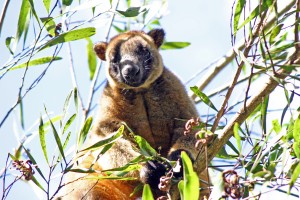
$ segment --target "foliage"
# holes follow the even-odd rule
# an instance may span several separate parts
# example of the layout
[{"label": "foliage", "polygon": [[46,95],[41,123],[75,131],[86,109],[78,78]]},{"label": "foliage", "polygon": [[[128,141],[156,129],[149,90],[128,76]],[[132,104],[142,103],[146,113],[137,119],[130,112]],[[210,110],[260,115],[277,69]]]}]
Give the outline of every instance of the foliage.
[{"label": "foliage", "polygon": [[[295,197],[294,191],[299,190],[300,158],[299,70],[300,62],[300,46],[298,32],[299,12],[300,8],[299,1],[264,0],[253,2],[242,0],[233,1],[231,21],[231,34],[232,49],[226,57],[210,67],[213,72],[206,77],[196,77],[201,83],[190,88],[193,100],[209,112],[201,117],[203,121],[193,128],[200,131],[195,135],[204,146],[195,162],[220,172],[220,176],[214,176],[217,182],[213,188],[213,198],[259,199],[261,195],[276,190]],[[51,199],[63,187],[62,180],[68,170],[84,173],[92,172],[92,169],[71,169],[77,158],[73,154],[81,156],[87,152],[101,148],[102,155],[130,128],[125,124],[111,137],[80,150],[93,124],[92,112],[94,108],[93,103],[94,96],[105,80],[100,73],[102,63],[97,60],[92,50],[94,38],[99,21],[105,21],[107,30],[97,29],[107,41],[112,31],[119,33],[138,27],[147,30],[160,26],[160,19],[164,16],[162,12],[168,1],[160,1],[160,9],[155,10],[153,1],[145,1],[136,5],[129,0],[125,1],[123,6],[119,5],[120,0],[103,2],[95,0],[89,1],[73,1],[68,0],[58,1],[44,0],[40,5],[32,0],[23,0],[17,15],[16,34],[5,39],[6,49],[12,55],[0,69],[0,80],[7,77],[20,77],[21,82],[15,103],[6,112],[0,120],[0,130],[13,112],[20,112],[20,127],[26,132],[13,152],[7,152],[7,158],[0,175],[3,187],[2,199],[8,198],[12,188],[22,180],[32,184],[43,195],[38,198]],[[46,102],[31,131],[25,131],[23,101],[47,75],[54,62],[57,63],[64,59],[69,59],[70,73],[73,85],[65,99],[62,112],[55,116],[47,110],[49,102]],[[107,171],[108,176],[98,178],[132,180],[121,176],[131,171],[140,169],[142,162],[153,159],[169,161],[161,156],[141,137],[132,133],[142,155],[125,166]],[[198,178],[187,155],[183,153],[182,157],[184,172],[184,179],[178,183],[182,199],[196,199],[199,195]],[[80,53],[87,56],[86,69],[90,83],[90,92],[85,105],[82,96],[83,90],[77,80],[76,67],[73,61],[75,50],[70,47],[83,39],[87,48],[80,48]],[[177,42],[167,41],[162,46],[162,50],[179,49],[190,46],[189,42]],[[227,85],[218,74],[224,68],[230,68],[232,82]],[[222,87],[215,91],[206,89],[206,85],[217,80]],[[145,185],[143,191],[143,199],[153,199],[149,186]],[[38,141],[42,157],[31,150],[32,141]],[[34,78],[28,75],[30,69],[39,74]],[[50,183],[54,177],[59,177],[58,183],[54,186]],[[0,34],[5,30],[2,26],[5,18],[1,17]],[[90,18],[79,18],[84,13],[89,13]],[[3,9],[2,16],[6,15],[6,9]],[[9,8],[7,1],[4,6]],[[279,106],[276,111],[273,106]],[[119,172],[116,177],[113,172]],[[41,6],[45,11],[40,11]],[[241,43],[235,40],[241,39]]]}]

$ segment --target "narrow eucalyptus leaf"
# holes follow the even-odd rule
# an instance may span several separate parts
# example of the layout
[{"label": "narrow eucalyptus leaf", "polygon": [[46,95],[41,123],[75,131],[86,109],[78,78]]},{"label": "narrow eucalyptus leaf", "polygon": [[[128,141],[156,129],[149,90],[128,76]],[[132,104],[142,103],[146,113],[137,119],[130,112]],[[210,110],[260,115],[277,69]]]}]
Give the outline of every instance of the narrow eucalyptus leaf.
[{"label": "narrow eucalyptus leaf", "polygon": [[146,8],[138,7],[131,7],[126,10],[127,11],[116,10],[117,12],[126,17],[135,17],[139,15],[139,14],[144,12],[148,10]]},{"label": "narrow eucalyptus leaf", "polygon": [[199,191],[199,180],[197,175],[195,171],[193,170],[193,166],[192,162],[186,152],[182,151],[181,154],[182,161],[183,165],[184,183],[183,193],[184,199],[184,200],[199,199],[200,192]]},{"label": "narrow eucalyptus leaf", "polygon": [[14,37],[7,37],[5,41],[6,46],[10,53],[13,55],[14,53],[11,48],[10,46],[12,41],[16,40],[15,39]]},{"label": "narrow eucalyptus leaf", "polygon": [[140,136],[136,135],[135,134],[134,139],[138,145],[141,151],[141,155],[142,154],[146,156],[157,156],[157,153],[155,149],[151,147],[151,145],[143,138]]},{"label": "narrow eucalyptus leaf", "polygon": [[147,184],[145,184],[143,190],[142,199],[145,200],[154,200],[154,199],[150,186]]},{"label": "narrow eucalyptus leaf", "polygon": [[234,14],[234,18],[233,33],[235,34],[237,32],[239,20],[240,20],[240,17],[246,2],[246,0],[238,0],[235,8]]},{"label": "narrow eucalyptus leaf", "polygon": [[48,14],[50,10],[51,0],[43,0],[44,5],[46,9],[46,10]]},{"label": "narrow eucalyptus leaf", "polygon": [[99,148],[105,145],[107,145],[114,142],[118,139],[123,135],[124,128],[123,124],[118,130],[116,134],[115,134],[110,137],[103,140],[101,140],[87,148],[80,151],[81,152],[82,152],[95,149]]},{"label": "narrow eucalyptus leaf", "polygon": [[58,57],[49,56],[45,57],[39,58],[32,60],[31,60],[28,62],[23,63],[18,65],[11,68],[10,67],[10,71],[13,70],[24,68],[28,66],[29,67],[33,66],[40,65],[52,62],[53,61],[61,60],[62,58],[63,57]]},{"label": "narrow eucalyptus leaf", "polygon": [[88,43],[86,47],[87,51],[88,60],[88,64],[90,75],[90,80],[93,80],[94,74],[97,66],[97,62],[96,53],[95,55],[93,47],[94,45],[91,39],[90,38],[86,38],[86,39]]},{"label": "narrow eucalyptus leaf", "polygon": [[46,17],[44,18],[40,18],[42,22],[46,28],[46,29],[51,36],[54,37],[55,35],[56,24],[53,19],[52,17]]},{"label": "narrow eucalyptus leaf", "polygon": [[181,49],[189,46],[191,44],[188,42],[164,42],[162,46],[160,47],[162,51],[163,50],[168,50],[177,49]]},{"label": "narrow eucalyptus leaf", "polygon": [[68,6],[70,6],[72,4],[73,0],[62,0],[63,5]]},{"label": "narrow eucalyptus leaf", "polygon": [[94,117],[89,117],[85,122],[83,127],[80,132],[79,141],[79,146],[81,146],[85,140],[90,129],[92,124],[93,118]]},{"label": "narrow eucalyptus leaf", "polygon": [[42,117],[40,117],[39,132],[40,142],[43,152],[45,158],[47,163],[49,164],[48,156],[47,151],[46,143],[45,138],[45,133],[43,121]]},{"label": "narrow eucalyptus leaf", "polygon": [[190,87],[190,88],[194,93],[195,94],[207,105],[213,109],[217,112],[218,112],[218,111],[214,105],[209,98],[209,97],[199,90],[197,86],[193,86],[195,87]]},{"label": "narrow eucalyptus leaf", "polygon": [[30,9],[30,4],[28,0],[22,0],[21,8],[20,10],[18,22],[18,25],[16,37],[16,42],[18,42],[24,32],[24,31],[26,28],[26,24],[29,24],[30,17],[29,13]]},{"label": "narrow eucalyptus leaf", "polygon": [[89,37],[95,34],[96,33],[96,29],[93,27],[87,27],[89,28],[85,28],[74,30],[70,30],[72,31],[65,32],[52,39],[45,44],[39,51],[43,50],[46,48],[62,43],[73,41]]}]

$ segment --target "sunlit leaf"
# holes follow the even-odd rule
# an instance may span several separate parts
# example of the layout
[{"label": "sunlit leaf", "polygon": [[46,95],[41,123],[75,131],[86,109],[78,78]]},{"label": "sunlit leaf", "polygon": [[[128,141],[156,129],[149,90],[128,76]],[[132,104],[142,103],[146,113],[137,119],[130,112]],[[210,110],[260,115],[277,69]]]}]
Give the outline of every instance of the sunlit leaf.
[{"label": "sunlit leaf", "polygon": [[114,142],[122,136],[124,130],[124,126],[122,125],[118,130],[116,134],[112,135],[112,136],[103,140],[101,140],[91,146],[86,148],[86,149],[81,150],[80,152],[82,152],[95,149],[99,148],[103,146]]},{"label": "sunlit leaf", "polygon": [[51,0],[43,0],[44,5],[47,11],[48,14],[50,10]]},{"label": "sunlit leaf", "polygon": [[275,42],[275,38],[277,37],[281,30],[283,26],[283,24],[279,24],[274,28],[272,29],[269,39],[269,43],[272,44]]},{"label": "sunlit leaf", "polygon": [[281,127],[278,120],[276,119],[274,120],[272,120],[273,131],[274,130],[278,135],[281,131]]},{"label": "sunlit leaf", "polygon": [[22,0],[22,3],[19,15],[18,24],[17,32],[16,37],[16,42],[18,42],[25,30],[29,30],[26,27],[28,26],[30,18],[30,4],[28,0]]},{"label": "sunlit leaf", "polygon": [[40,28],[41,28],[41,27],[38,15],[37,15],[34,5],[35,5],[33,1],[34,0],[28,0],[30,4],[32,13],[33,13],[33,15],[36,19]]},{"label": "sunlit leaf", "polygon": [[242,147],[241,146],[241,138],[238,131],[239,129],[239,125],[240,124],[236,123],[234,125],[233,133],[234,131],[234,136],[237,142],[237,146],[239,151],[239,154],[241,154]]},{"label": "sunlit leaf", "polygon": [[207,105],[213,109],[218,112],[218,111],[209,98],[204,93],[199,90],[197,86],[193,86],[195,87],[190,87],[190,88],[194,93],[195,94]]},{"label": "sunlit leaf", "polygon": [[31,180],[32,180],[32,182],[45,192],[47,191],[43,188],[43,187],[34,176],[33,176]]},{"label": "sunlit leaf", "polygon": [[267,117],[268,106],[269,100],[269,96],[266,96],[264,99],[263,103],[262,101],[261,111],[261,115],[262,127],[265,132],[266,132],[267,128],[266,129]]},{"label": "sunlit leaf", "polygon": [[49,119],[49,120],[52,130],[56,143],[58,147],[59,151],[65,162],[66,164],[66,159],[64,153],[63,147],[61,141],[61,140],[53,123],[49,117],[46,107],[45,106],[45,111]]},{"label": "sunlit leaf", "polygon": [[65,149],[69,141],[71,134],[71,132],[69,132],[63,145],[63,149]]},{"label": "sunlit leaf", "polygon": [[245,20],[237,29],[238,30],[245,26],[248,23],[253,19],[258,16],[270,6],[269,1],[271,0],[266,0],[268,1],[261,1],[263,2],[262,5],[258,5]]},{"label": "sunlit leaf", "polygon": [[62,0],[63,5],[68,6],[70,6],[72,4],[73,0]]},{"label": "sunlit leaf", "polygon": [[12,41],[16,40],[15,39],[14,37],[7,37],[5,41],[6,46],[10,53],[13,55],[14,53],[11,48],[10,46]]},{"label": "sunlit leaf", "polygon": [[299,114],[297,119],[295,120],[293,130],[293,137],[296,142],[300,142],[300,114]]},{"label": "sunlit leaf", "polygon": [[144,12],[148,9],[141,7],[131,7],[126,10],[127,11],[116,10],[117,12],[126,17],[135,17],[139,15],[139,14]]},{"label": "sunlit leaf", "polygon": [[16,66],[15,66],[9,69],[11,70],[9,71],[14,70],[24,68],[28,66],[28,67],[33,66],[40,65],[52,62],[53,61],[61,60],[63,58],[61,57],[56,57],[48,56],[46,57],[39,58],[32,60],[28,61],[30,62],[25,62]]},{"label": "sunlit leaf", "polygon": [[136,135],[135,134],[134,139],[138,145],[141,151],[141,155],[142,154],[146,156],[157,156],[157,154],[156,150],[152,148],[150,144],[143,138],[140,136]]},{"label": "sunlit leaf", "polygon": [[145,184],[143,190],[142,199],[145,200],[154,200],[154,199],[150,186],[147,184]]},{"label": "sunlit leaf", "polygon": [[76,114],[73,114],[67,121],[63,129],[63,135],[66,131],[70,126],[76,117]]},{"label": "sunlit leaf", "polygon": [[46,29],[51,36],[54,37],[55,35],[56,24],[55,23],[52,17],[46,17],[44,18],[40,18],[42,22],[46,28]]},{"label": "sunlit leaf", "polygon": [[79,139],[79,146],[81,146],[85,140],[90,129],[92,124],[93,118],[94,117],[89,117],[85,122],[83,127],[80,132]]},{"label": "sunlit leaf", "polygon": [[300,173],[300,162],[296,167],[292,175],[289,188],[289,193],[290,191],[290,190],[294,185],[296,181],[299,177]]},{"label": "sunlit leaf", "polygon": [[233,32],[236,33],[238,28],[238,24],[240,19],[241,14],[246,2],[245,0],[238,0],[236,6],[234,13],[234,19]]},{"label": "sunlit leaf", "polygon": [[85,28],[74,30],[70,30],[72,31],[65,32],[52,39],[45,44],[40,50],[40,51],[46,48],[62,43],[73,41],[89,37],[95,34],[96,33],[96,29],[93,27],[87,27],[89,28]]},{"label": "sunlit leaf", "polygon": [[88,64],[90,75],[90,80],[92,80],[94,76],[95,71],[97,66],[97,61],[96,54],[94,52],[93,47],[94,45],[91,39],[90,38],[86,38],[86,39],[88,43],[86,47],[87,51],[88,60]]},{"label": "sunlit leaf", "polygon": [[198,199],[200,194],[199,188],[200,188],[199,184],[199,180],[197,175],[195,171],[193,169],[193,165],[189,157],[186,153],[187,152],[182,151],[181,154],[182,161],[183,165],[184,181],[183,196],[184,197],[183,200],[185,200]]},{"label": "sunlit leaf", "polygon": [[164,42],[162,46],[159,48],[162,50],[168,50],[177,49],[181,49],[189,46],[191,44],[188,42]]},{"label": "sunlit leaf", "polygon": [[42,117],[40,117],[39,132],[40,143],[43,151],[44,156],[47,162],[48,164],[49,162],[48,157],[46,144],[45,137],[45,133],[43,121]]},{"label": "sunlit leaf", "polygon": [[64,103],[62,117],[62,121],[63,121],[67,113],[67,111],[69,107],[70,100],[73,92],[73,89],[67,96]]}]

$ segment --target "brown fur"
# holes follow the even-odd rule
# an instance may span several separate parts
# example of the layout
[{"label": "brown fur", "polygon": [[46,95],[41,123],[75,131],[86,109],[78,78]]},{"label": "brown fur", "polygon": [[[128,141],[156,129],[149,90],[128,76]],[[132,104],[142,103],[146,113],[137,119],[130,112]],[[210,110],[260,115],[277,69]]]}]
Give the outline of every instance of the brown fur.
[{"label": "brown fur", "polygon": [[[108,82],[100,99],[100,106],[98,116],[91,135],[87,142],[89,144],[93,144],[100,140],[109,136],[117,131],[123,121],[137,134],[145,138],[156,150],[160,149],[161,155],[166,157],[178,149],[183,149],[189,152],[194,160],[198,152],[194,149],[195,139],[193,135],[183,136],[185,121],[198,115],[195,106],[189,98],[183,85],[175,75],[163,66],[161,57],[158,51],[159,46],[162,44],[164,33],[158,30],[154,30],[147,34],[140,31],[132,31],[113,37],[108,44],[104,43],[100,43],[95,46],[95,50],[99,58],[108,62]],[[111,77],[109,67],[115,56],[116,50],[123,56],[135,48],[136,42],[140,42],[149,49],[152,55],[153,61],[152,71],[147,80],[138,87],[131,87]],[[68,188],[69,194],[64,198],[69,199],[105,199],[109,200],[120,199],[133,199],[136,197],[128,198],[136,183],[132,182],[110,181],[100,181],[82,180],[70,185],[76,190]],[[125,165],[131,160],[140,155],[132,146],[131,142],[121,137],[108,152],[101,156],[94,168],[98,169],[108,169]],[[94,156],[90,155],[79,167],[89,166],[98,152],[94,152]],[[79,177],[77,173],[70,173],[68,180],[73,180]],[[200,177],[207,179],[207,175],[204,171]],[[178,193],[174,192],[175,198],[179,198]],[[130,175],[138,177],[138,173]],[[121,44],[119,49],[114,48]],[[96,176],[96,174],[90,174],[90,176]]]}]

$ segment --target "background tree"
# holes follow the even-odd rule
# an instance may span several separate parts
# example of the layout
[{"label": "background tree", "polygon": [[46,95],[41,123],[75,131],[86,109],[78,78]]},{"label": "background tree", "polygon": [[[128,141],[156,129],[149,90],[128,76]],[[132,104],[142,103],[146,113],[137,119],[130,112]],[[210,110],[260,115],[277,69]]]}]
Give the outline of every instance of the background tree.
[{"label": "background tree", "polygon": [[[166,12],[167,1],[89,1],[47,0],[41,1],[23,0],[19,11],[15,10],[13,1],[5,0],[0,20],[0,32],[3,37],[8,25],[16,28],[16,33],[0,39],[5,42],[7,49],[0,48],[11,54],[6,61],[1,61],[0,76],[2,99],[7,98],[6,92],[14,92],[14,98],[9,105],[1,104],[0,127],[2,141],[15,141],[10,147],[15,147],[15,151],[7,150],[1,151],[1,170],[2,199],[10,198],[22,179],[33,186],[35,192],[41,193],[39,197],[50,199],[63,186],[61,173],[72,165],[71,159],[73,154],[83,141],[90,128],[97,101],[97,96],[105,80],[101,62],[97,61],[92,51],[93,41],[106,40],[115,33],[133,29],[142,29],[147,30],[160,25]],[[213,198],[259,198],[278,191],[294,196],[299,186],[298,178],[300,171],[299,159],[300,155],[299,79],[299,1],[275,0],[263,0],[255,1],[237,0],[232,3],[231,13],[224,24],[232,30],[230,39],[232,48],[225,56],[196,73],[196,68],[187,70],[196,75],[187,82],[187,86],[191,86],[191,96],[198,105],[202,122],[192,128],[199,129],[197,136],[205,148],[200,149],[196,164],[214,169],[213,176],[220,185],[213,187]],[[169,36],[162,49],[174,49],[189,46],[188,42],[169,42]],[[53,97],[44,99],[42,94],[33,96],[35,90],[44,84],[47,89],[46,93]],[[39,114],[35,114],[26,108],[32,104],[39,105]],[[187,66],[196,65],[184,56],[179,56]],[[195,33],[182,30],[185,40]],[[72,84],[61,82],[64,76],[71,77]],[[61,84],[68,84],[68,92],[60,90]],[[52,101],[62,102],[54,105],[60,109],[48,107]],[[61,71],[62,62],[69,71]],[[204,57],[205,48],[196,58]],[[11,19],[11,12],[17,17],[17,21]],[[52,76],[61,78],[46,79]],[[87,80],[80,79],[83,74]],[[27,101],[31,94],[34,98]],[[13,132],[18,136],[14,140]],[[198,10],[208,10],[204,7]],[[206,18],[201,21],[211,21]],[[174,22],[175,26],[181,26]],[[197,19],[196,13],[193,17]]]}]

